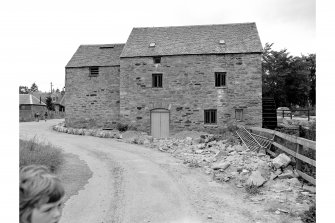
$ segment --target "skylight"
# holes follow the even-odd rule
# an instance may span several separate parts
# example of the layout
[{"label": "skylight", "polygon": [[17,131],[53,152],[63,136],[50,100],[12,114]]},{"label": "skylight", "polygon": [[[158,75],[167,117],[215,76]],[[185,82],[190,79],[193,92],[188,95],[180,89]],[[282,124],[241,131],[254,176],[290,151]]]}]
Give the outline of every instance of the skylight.
[{"label": "skylight", "polygon": [[155,47],[155,43],[153,42],[149,44],[149,47]]},{"label": "skylight", "polygon": [[225,44],[225,42],[222,38],[219,42],[219,44]]},{"label": "skylight", "polygon": [[114,45],[110,45],[108,46],[104,46],[98,47],[101,49],[115,48],[114,47]]}]

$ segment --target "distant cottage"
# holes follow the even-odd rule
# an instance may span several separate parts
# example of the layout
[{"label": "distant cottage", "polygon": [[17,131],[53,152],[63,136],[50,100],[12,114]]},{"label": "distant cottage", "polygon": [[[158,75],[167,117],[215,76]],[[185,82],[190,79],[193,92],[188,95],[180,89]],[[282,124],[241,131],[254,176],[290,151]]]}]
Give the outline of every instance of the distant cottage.
[{"label": "distant cottage", "polygon": [[125,44],[91,45],[81,45],[66,66],[66,126],[85,128],[94,126],[108,128],[119,122],[131,124],[135,126],[140,130],[146,131],[156,137],[167,137],[170,133],[185,130],[201,130],[212,131],[236,122],[250,125],[261,126],[262,120],[262,82],[261,59],[262,47],[255,23],[240,23],[242,24],[209,25],[170,27],[134,28]]},{"label": "distant cottage", "polygon": [[33,121],[35,118],[35,114],[38,113],[42,116],[47,110],[46,105],[42,100],[37,98],[31,94],[19,94],[19,121]]}]

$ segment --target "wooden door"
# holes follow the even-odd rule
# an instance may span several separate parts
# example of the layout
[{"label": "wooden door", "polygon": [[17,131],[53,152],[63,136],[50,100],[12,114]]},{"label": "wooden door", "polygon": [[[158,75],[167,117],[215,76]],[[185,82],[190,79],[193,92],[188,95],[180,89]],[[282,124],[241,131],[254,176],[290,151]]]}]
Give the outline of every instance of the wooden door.
[{"label": "wooden door", "polygon": [[156,138],[168,138],[169,136],[169,111],[165,109],[156,109],[151,111],[151,135]]}]

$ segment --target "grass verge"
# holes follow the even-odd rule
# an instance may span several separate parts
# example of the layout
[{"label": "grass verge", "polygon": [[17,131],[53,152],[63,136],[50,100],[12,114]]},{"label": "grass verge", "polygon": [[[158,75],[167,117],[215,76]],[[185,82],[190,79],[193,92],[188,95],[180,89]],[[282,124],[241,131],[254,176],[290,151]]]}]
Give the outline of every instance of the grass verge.
[{"label": "grass verge", "polygon": [[62,153],[62,151],[58,148],[50,144],[48,144],[40,142],[34,137],[33,139],[27,140],[20,139],[19,142],[19,165],[20,167],[29,165],[33,164],[46,166],[54,173],[58,170],[64,161]]}]

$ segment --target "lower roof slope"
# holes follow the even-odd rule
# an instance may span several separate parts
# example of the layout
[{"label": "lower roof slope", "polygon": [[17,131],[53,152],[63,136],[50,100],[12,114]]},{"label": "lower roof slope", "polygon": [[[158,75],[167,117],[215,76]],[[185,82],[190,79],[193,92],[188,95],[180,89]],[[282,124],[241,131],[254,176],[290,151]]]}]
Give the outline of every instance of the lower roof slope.
[{"label": "lower roof slope", "polygon": [[123,49],[124,45],[125,44],[100,44],[98,45],[80,45],[79,47],[66,66],[66,68],[75,67],[100,66],[115,66],[120,65],[120,55]]},{"label": "lower roof slope", "polygon": [[19,104],[22,105],[41,105],[46,106],[46,104],[39,99],[34,96],[30,94],[19,94]]}]

